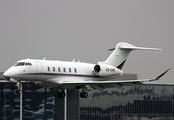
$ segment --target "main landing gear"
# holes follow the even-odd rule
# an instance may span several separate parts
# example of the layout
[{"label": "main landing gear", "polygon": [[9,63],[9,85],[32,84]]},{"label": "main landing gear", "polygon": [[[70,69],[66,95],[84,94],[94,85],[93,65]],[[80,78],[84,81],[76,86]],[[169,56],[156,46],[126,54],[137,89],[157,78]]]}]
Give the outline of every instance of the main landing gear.
[{"label": "main landing gear", "polygon": [[16,90],[16,94],[21,94],[23,92],[20,90],[21,86],[21,81],[17,81],[17,85],[18,89]]},{"label": "main landing gear", "polygon": [[58,91],[57,96],[60,98],[64,98],[66,95],[64,91],[63,92],[61,88],[59,88]]},{"label": "main landing gear", "polygon": [[58,92],[57,95],[59,98],[64,98],[66,95],[64,91],[60,92]]},{"label": "main landing gear", "polygon": [[84,91],[88,91],[88,88],[86,86],[82,86],[81,88],[80,97],[83,98],[87,98],[88,97],[88,93]]},{"label": "main landing gear", "polygon": [[87,98],[88,97],[88,93],[86,92],[80,92],[80,97],[83,98]]},{"label": "main landing gear", "polygon": [[[64,91],[63,92],[62,88],[59,88],[58,91],[57,96],[60,98],[64,98],[66,95]],[[80,97],[83,98],[87,98],[88,97],[88,93],[83,91],[85,90],[83,88],[81,93],[80,91]]]}]

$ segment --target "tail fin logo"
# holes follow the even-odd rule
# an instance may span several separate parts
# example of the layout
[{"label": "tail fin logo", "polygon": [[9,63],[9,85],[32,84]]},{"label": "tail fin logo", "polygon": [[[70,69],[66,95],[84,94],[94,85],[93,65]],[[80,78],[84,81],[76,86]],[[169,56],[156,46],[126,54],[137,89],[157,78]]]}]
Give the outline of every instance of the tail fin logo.
[{"label": "tail fin logo", "polygon": [[121,70],[124,65],[124,64],[126,61],[126,60],[124,61],[119,65],[116,67]]}]

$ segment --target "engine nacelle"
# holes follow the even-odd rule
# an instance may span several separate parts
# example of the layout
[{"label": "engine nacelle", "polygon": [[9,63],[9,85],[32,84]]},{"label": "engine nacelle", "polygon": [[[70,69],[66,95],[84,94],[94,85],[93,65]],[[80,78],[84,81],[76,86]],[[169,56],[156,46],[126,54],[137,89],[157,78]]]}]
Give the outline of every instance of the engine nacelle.
[{"label": "engine nacelle", "polygon": [[119,76],[123,74],[123,71],[115,67],[110,65],[101,64],[99,65],[95,65],[94,68],[94,72],[97,76],[98,75],[102,77],[115,76]]}]

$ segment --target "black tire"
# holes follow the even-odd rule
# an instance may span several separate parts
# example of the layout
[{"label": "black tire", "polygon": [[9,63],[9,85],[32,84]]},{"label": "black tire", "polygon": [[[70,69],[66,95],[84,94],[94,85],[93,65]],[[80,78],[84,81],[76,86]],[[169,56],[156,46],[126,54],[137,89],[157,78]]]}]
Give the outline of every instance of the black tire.
[{"label": "black tire", "polygon": [[84,92],[83,95],[84,98],[87,98],[88,97],[88,93],[86,92]]},{"label": "black tire", "polygon": [[16,94],[21,94],[21,90],[16,90]]},{"label": "black tire", "polygon": [[65,92],[61,92],[61,96],[63,99],[66,95],[65,94]]},{"label": "black tire", "polygon": [[60,99],[61,97],[61,92],[58,92],[57,95]]},{"label": "black tire", "polygon": [[84,93],[80,92],[80,97],[83,98],[84,98],[83,94]]}]

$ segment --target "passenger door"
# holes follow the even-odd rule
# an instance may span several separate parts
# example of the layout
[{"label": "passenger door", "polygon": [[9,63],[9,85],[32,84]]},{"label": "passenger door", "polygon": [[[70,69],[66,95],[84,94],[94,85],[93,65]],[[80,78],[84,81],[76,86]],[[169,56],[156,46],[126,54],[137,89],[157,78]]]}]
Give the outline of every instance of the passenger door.
[{"label": "passenger door", "polygon": [[34,62],[36,63],[37,70],[35,79],[40,79],[41,78],[43,69],[41,63],[38,61]]}]

